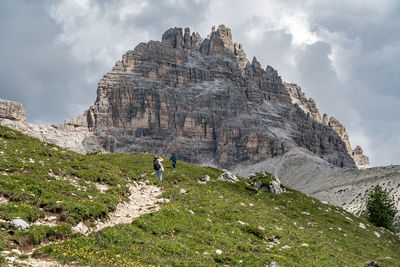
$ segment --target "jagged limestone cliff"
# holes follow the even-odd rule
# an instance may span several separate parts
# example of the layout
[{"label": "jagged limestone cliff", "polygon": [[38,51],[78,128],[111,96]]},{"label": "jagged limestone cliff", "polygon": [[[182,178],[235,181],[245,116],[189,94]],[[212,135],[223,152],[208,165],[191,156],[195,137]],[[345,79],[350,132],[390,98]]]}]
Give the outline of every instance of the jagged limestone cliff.
[{"label": "jagged limestone cliff", "polygon": [[17,130],[29,136],[35,137],[44,142],[53,143],[65,148],[81,153],[85,153],[95,151],[102,150],[102,147],[98,144],[97,137],[90,132],[88,128],[86,116],[80,116],[77,118],[58,125],[36,125],[25,122],[25,111],[23,108],[21,103],[0,99],[0,124]]},{"label": "jagged limestone cliff", "polygon": [[301,87],[295,84],[291,83],[284,83],[285,88],[288,90],[292,103],[296,105],[304,111],[305,113],[310,115],[314,120],[332,128],[346,145],[346,149],[349,155],[351,155],[356,164],[358,168],[364,169],[370,167],[369,162],[369,158],[363,154],[363,150],[360,146],[356,146],[354,150],[351,147],[348,134],[345,128],[338,120],[333,117],[328,118],[328,114],[323,114],[322,120],[316,104],[312,98],[306,98],[305,94],[302,92]]}]

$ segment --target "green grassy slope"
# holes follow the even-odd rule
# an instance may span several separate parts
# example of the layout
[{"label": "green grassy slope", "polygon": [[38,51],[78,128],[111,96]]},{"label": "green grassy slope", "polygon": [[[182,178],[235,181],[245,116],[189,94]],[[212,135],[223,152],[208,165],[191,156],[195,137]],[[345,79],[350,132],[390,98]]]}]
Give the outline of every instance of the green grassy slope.
[{"label": "green grassy slope", "polygon": [[[59,219],[59,227],[32,227],[26,232],[12,230],[6,222],[1,223],[0,250],[31,244],[37,244],[46,240],[63,240],[38,250],[37,256],[47,255],[66,262],[76,261],[89,266],[184,265],[224,265],[263,266],[273,261],[282,266],[364,266],[367,261],[375,260],[382,266],[400,266],[400,240],[391,234],[370,224],[362,218],[358,218],[336,207],[326,205],[299,192],[293,191],[279,195],[256,191],[242,179],[237,185],[215,180],[222,172],[216,169],[179,162],[176,171],[172,170],[164,160],[166,168],[162,185],[152,175],[152,154],[127,155],[115,154],[93,155],[80,155],[49,144],[45,144],[4,127],[0,127],[0,195],[10,202],[0,204],[0,218],[6,220],[19,216],[31,222],[46,215],[56,215]],[[126,185],[133,180],[147,180],[164,188],[163,197],[171,199],[169,203],[163,203],[160,211],[142,216],[129,224],[106,228],[87,237],[71,233],[70,227],[83,220],[88,222],[105,217],[128,192]],[[96,188],[95,183],[107,184],[110,188],[104,194]],[[201,185],[197,180],[207,175],[211,176],[211,182]],[[360,223],[365,224],[365,229],[360,227]],[[185,189],[186,193],[181,194],[181,189]],[[67,182],[73,178],[74,184]]]}]

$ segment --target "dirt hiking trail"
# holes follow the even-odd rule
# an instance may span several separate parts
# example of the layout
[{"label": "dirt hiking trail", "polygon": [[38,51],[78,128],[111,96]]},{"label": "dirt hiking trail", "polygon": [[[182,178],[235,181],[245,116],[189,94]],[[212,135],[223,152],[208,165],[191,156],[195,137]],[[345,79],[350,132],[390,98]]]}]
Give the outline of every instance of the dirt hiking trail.
[{"label": "dirt hiking trail", "polygon": [[[139,183],[133,182],[133,184],[129,185],[130,194],[128,201],[119,203],[115,211],[109,214],[109,219],[103,222],[99,221],[96,221],[96,226],[92,228],[80,223],[71,229],[75,232],[78,232],[87,235],[93,232],[99,231],[107,227],[114,226],[120,224],[127,224],[132,222],[136,218],[144,214],[154,212],[160,209],[159,203],[170,201],[167,199],[160,198],[161,194],[163,193],[161,188],[141,182]],[[8,263],[8,266],[15,266],[15,264],[20,266],[41,267],[55,267],[78,266],[83,266],[77,263],[63,264],[50,259],[36,259],[30,256],[35,250],[52,243],[46,243],[24,254],[29,256],[29,258],[25,260],[21,260],[17,257],[4,255]]]}]

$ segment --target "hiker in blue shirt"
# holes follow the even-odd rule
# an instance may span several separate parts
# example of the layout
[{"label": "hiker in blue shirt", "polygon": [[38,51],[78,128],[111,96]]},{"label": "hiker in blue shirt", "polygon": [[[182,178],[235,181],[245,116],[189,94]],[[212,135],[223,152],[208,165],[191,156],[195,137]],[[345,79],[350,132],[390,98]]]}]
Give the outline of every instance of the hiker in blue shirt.
[{"label": "hiker in blue shirt", "polygon": [[172,155],[169,160],[170,161],[172,161],[173,170],[174,169],[176,168],[176,164],[178,159],[175,153],[172,153]]}]

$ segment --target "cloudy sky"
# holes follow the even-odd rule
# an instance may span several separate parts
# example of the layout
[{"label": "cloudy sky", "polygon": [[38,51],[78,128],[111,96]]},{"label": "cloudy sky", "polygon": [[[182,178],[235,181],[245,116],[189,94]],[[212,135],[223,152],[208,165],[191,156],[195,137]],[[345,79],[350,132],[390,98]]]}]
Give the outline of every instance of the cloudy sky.
[{"label": "cloudy sky", "polygon": [[62,0],[58,1],[2,0],[0,6],[0,98],[22,102],[27,112],[27,121],[34,123],[61,123],[66,119],[79,115],[93,103],[96,96],[97,82],[127,50],[132,49],[140,42],[160,40],[163,32],[172,27],[189,27],[204,37],[210,32],[212,25],[224,24],[231,28],[234,41],[242,43],[249,59],[256,56],[263,66],[270,65],[277,69],[285,81],[299,84],[307,96],[315,99],[321,112],[337,118],[345,125],[349,133],[352,146],[360,144],[375,166],[393,164],[400,164],[400,66],[400,0],[335,0],[246,0],[220,0],[165,0],[131,1]]}]

